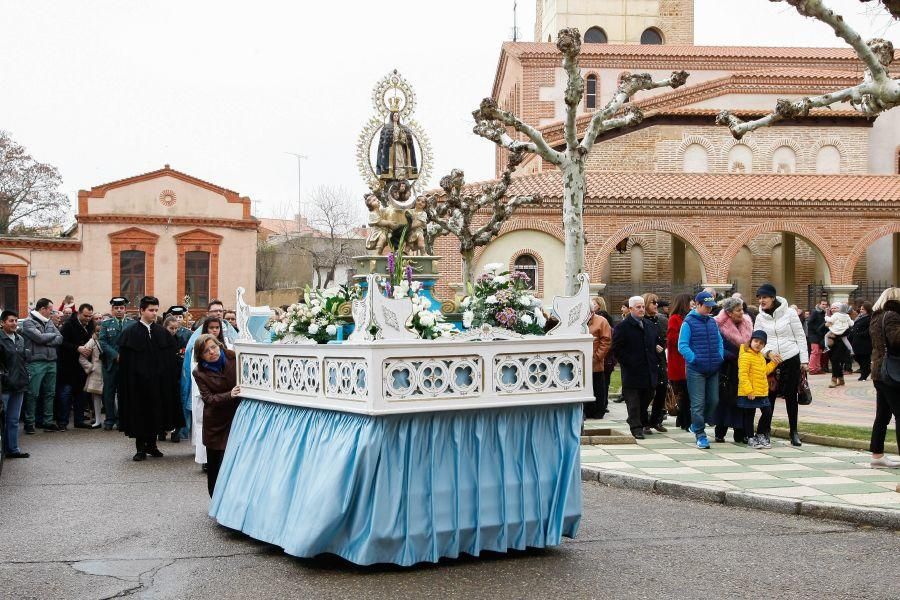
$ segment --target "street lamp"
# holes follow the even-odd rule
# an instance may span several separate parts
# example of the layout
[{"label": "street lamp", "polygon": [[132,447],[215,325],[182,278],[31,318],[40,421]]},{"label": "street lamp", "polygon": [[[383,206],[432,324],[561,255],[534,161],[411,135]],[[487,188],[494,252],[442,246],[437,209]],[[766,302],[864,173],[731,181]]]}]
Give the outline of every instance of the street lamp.
[{"label": "street lamp", "polygon": [[302,180],[301,171],[301,161],[308,159],[307,155],[291,152],[285,152],[285,153],[296,157],[298,170],[298,212],[297,216],[298,234],[302,228],[303,209],[302,194],[302,189],[301,184]]}]

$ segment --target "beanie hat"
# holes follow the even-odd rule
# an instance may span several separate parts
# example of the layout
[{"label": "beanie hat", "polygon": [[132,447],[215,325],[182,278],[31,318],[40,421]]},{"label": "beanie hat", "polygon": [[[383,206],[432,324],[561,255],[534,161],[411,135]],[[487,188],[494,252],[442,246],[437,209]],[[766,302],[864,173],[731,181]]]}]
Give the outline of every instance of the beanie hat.
[{"label": "beanie hat", "polygon": [[767,333],[762,330],[754,330],[751,336],[751,341],[754,339],[760,339],[764,344],[767,343]]},{"label": "beanie hat", "polygon": [[758,289],[755,296],[760,297],[765,296],[774,298],[777,296],[775,287],[769,283],[763,283]]}]

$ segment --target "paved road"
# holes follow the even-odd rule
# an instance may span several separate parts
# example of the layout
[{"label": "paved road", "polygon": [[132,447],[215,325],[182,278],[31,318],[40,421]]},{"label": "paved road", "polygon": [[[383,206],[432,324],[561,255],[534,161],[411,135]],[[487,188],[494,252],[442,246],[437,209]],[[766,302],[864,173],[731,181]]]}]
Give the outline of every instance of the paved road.
[{"label": "paved road", "polygon": [[[800,407],[801,432],[803,422],[818,423],[828,423],[859,426],[871,428],[875,414],[875,391],[871,380],[859,382],[856,374],[845,377],[845,386],[829,389],[830,375],[812,375],[809,380],[813,397],[813,404]],[[784,401],[776,401],[775,418],[787,419]]]},{"label": "paved road", "polygon": [[578,538],[552,550],[452,561],[416,568],[359,568],[336,559],[297,560],[276,549],[220,527],[206,516],[205,480],[189,457],[189,446],[164,444],[165,458],[139,464],[131,462],[132,445],[116,432],[72,431],[62,434],[39,434],[25,439],[32,459],[8,462],[0,482],[0,598],[103,598],[128,596],[145,598],[671,598],[771,596],[783,598],[897,598],[900,582],[897,568],[900,534],[830,522],[702,504],[588,484],[584,485],[585,515]]}]

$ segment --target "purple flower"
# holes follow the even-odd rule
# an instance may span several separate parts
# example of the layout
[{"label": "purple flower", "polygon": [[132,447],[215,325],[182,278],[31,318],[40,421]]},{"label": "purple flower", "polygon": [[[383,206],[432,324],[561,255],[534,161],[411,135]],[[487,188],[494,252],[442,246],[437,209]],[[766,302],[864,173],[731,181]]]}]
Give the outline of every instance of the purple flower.
[{"label": "purple flower", "polygon": [[412,287],[413,275],[413,269],[411,264],[407,264],[404,270],[404,276],[408,284]]},{"label": "purple flower", "polygon": [[514,326],[518,320],[516,312],[514,308],[508,307],[496,313],[495,317],[498,322],[507,327]]},{"label": "purple flower", "polygon": [[387,269],[389,274],[393,275],[395,268],[396,259],[395,255],[392,251],[387,258]]},{"label": "purple flower", "polygon": [[388,297],[392,297],[392,286],[390,282],[391,281],[386,281],[385,284],[385,295]]}]

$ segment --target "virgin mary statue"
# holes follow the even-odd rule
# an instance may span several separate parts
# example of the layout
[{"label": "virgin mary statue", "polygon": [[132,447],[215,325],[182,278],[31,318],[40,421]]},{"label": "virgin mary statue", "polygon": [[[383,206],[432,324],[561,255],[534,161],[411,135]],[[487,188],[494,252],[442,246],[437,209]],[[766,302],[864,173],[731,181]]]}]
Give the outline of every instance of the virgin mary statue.
[{"label": "virgin mary statue", "polygon": [[414,138],[409,128],[400,123],[400,116],[398,111],[391,111],[389,120],[384,126],[381,131],[378,147],[376,169],[376,173],[380,179],[389,180],[415,180],[418,176],[417,161],[413,142]]}]

